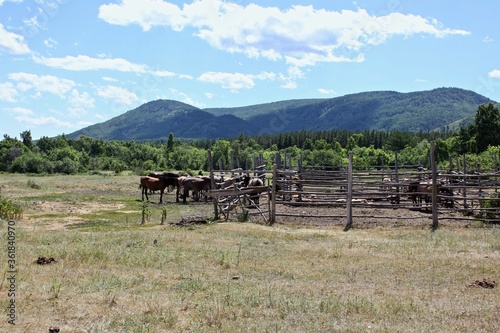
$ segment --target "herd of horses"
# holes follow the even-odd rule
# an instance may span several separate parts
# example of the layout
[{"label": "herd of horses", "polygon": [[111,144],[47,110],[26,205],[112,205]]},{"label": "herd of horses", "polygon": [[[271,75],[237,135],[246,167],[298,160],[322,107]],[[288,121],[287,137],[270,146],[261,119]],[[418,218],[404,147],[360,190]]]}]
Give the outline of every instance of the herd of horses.
[{"label": "herd of horses", "polygon": [[[186,174],[182,175],[170,172],[154,172],[140,178],[140,185],[143,202],[145,197],[149,201],[148,193],[151,191],[160,191],[160,196],[159,203],[162,203],[163,195],[166,189],[168,190],[171,188],[176,189],[176,203],[182,196],[182,201],[185,205],[190,192],[195,201],[199,201],[200,197],[204,196],[206,203],[208,200],[208,193],[212,188],[212,182],[210,177],[204,176],[198,176],[194,177]],[[225,179],[220,176],[214,176],[215,189],[229,188],[234,186],[248,188],[260,186],[264,185],[263,179],[259,177],[253,177],[246,175],[238,175]]]}]

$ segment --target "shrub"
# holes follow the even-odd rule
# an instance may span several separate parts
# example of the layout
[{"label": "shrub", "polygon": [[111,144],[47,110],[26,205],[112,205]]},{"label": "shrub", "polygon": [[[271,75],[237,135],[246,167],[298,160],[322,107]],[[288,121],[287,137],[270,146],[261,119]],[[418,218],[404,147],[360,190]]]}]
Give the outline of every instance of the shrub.
[{"label": "shrub", "polygon": [[21,206],[12,202],[11,200],[5,199],[0,199],[0,217],[4,219],[19,219],[21,218],[23,214],[23,210]]}]

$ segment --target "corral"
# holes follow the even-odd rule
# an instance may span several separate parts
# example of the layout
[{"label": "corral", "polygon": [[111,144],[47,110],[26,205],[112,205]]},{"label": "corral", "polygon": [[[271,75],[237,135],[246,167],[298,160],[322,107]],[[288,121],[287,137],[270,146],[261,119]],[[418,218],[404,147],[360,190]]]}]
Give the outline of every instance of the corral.
[{"label": "corral", "polygon": [[[387,220],[391,223],[410,223],[416,221],[429,220],[429,226],[436,230],[440,222],[448,220],[454,223],[481,221],[489,223],[500,223],[500,174],[498,170],[486,171],[460,172],[453,170],[439,170],[435,167],[427,170],[420,166],[398,166],[365,170],[353,170],[351,156],[348,166],[335,169],[322,167],[304,168],[299,161],[296,169],[291,168],[291,163],[283,168],[278,164],[274,164],[274,169],[267,176],[267,185],[259,188],[238,188],[234,185],[231,189],[213,190],[208,194],[214,197],[214,216],[222,215],[227,221],[230,209],[236,209],[238,215],[260,215],[263,220],[272,224],[279,220],[282,223],[291,222],[333,224],[345,223],[345,231],[357,224],[363,226],[376,220],[381,226],[381,221]],[[234,169],[236,170],[211,170],[212,175],[232,177],[236,173],[265,179],[266,171],[261,169],[251,170]],[[248,199],[252,196],[264,197],[260,206],[253,203],[247,206],[255,210],[245,210]],[[276,155],[275,162],[280,162],[280,156]]]}]

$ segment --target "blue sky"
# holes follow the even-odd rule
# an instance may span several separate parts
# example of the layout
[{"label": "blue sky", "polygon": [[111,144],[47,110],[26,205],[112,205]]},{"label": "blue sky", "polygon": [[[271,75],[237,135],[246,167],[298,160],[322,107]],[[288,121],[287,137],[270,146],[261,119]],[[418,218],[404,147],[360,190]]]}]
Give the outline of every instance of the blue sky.
[{"label": "blue sky", "polygon": [[208,0],[187,1],[165,0],[49,0],[0,0],[0,134],[19,138],[22,131],[30,130],[34,139],[73,132],[89,125],[102,122],[155,99],[173,99],[199,107],[233,107],[300,98],[330,98],[363,91],[390,90],[405,92],[427,90],[440,87],[457,87],[474,91],[500,102],[500,29],[498,25],[499,1],[445,0],[282,1]]}]

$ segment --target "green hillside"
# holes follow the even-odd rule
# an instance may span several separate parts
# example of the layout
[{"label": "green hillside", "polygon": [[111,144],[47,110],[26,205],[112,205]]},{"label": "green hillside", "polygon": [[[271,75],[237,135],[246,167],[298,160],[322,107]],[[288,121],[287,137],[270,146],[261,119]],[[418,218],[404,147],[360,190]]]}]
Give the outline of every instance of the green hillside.
[{"label": "green hillside", "polygon": [[439,88],[428,91],[401,93],[393,91],[381,91],[357,93],[329,99],[314,99],[292,100],[233,108],[212,108],[203,110],[187,104],[171,100],[159,100],[146,103],[137,108],[102,123],[93,125],[70,134],[66,137],[75,138],[82,135],[110,140],[142,140],[164,138],[171,132],[178,138],[224,138],[235,137],[243,132],[247,135],[270,133],[274,134],[305,129],[314,131],[335,129],[355,131],[367,129],[385,131],[397,130],[406,131],[432,131],[438,129],[455,129],[462,124],[467,124],[473,117],[479,105],[492,102],[487,98],[474,92],[457,88]]}]

